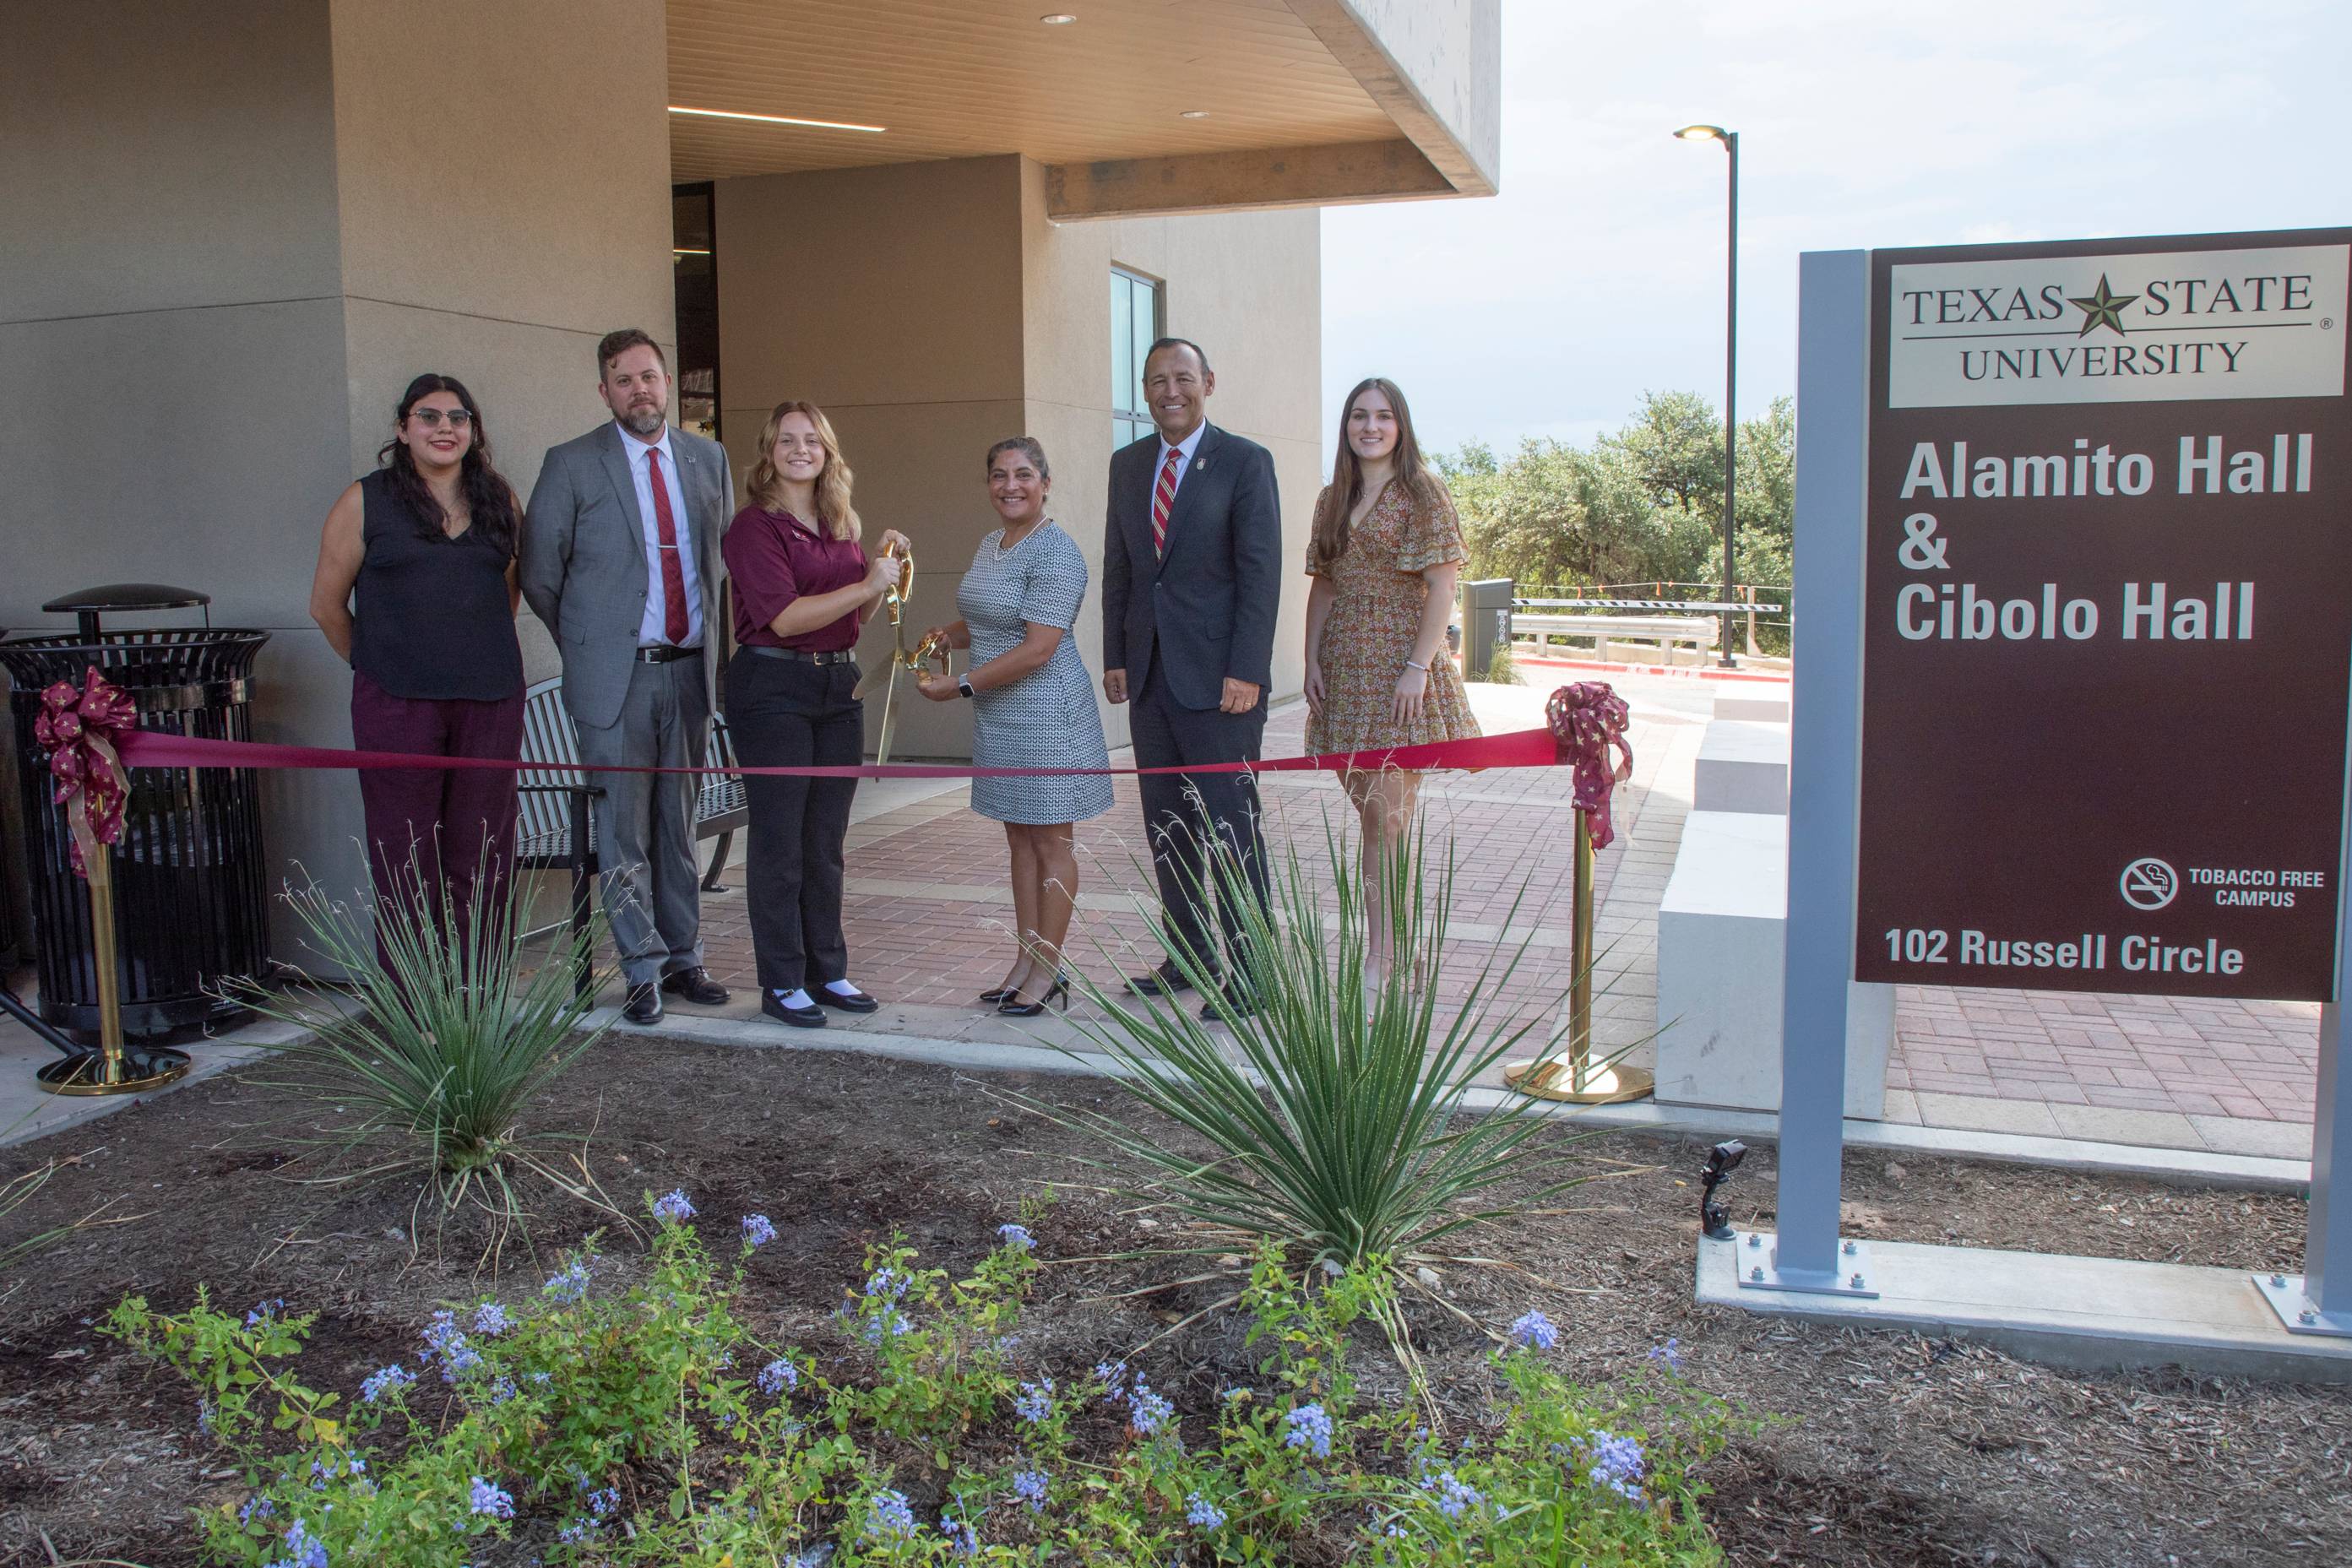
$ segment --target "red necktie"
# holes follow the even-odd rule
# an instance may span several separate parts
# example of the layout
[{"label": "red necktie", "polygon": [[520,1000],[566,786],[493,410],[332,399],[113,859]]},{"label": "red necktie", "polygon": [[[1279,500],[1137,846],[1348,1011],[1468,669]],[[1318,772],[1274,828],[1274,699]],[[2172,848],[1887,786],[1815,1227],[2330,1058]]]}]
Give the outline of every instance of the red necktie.
[{"label": "red necktie", "polygon": [[1152,525],[1156,554],[1164,559],[1167,525],[1177,488],[1177,477],[1182,454],[1179,448],[1170,447],[1160,474],[1155,490],[1152,517]]},{"label": "red necktie", "polygon": [[647,457],[656,521],[665,607],[665,640],[673,644],[683,644],[689,632],[689,621],[674,517],[667,488],[661,467],[659,447],[648,447]]}]

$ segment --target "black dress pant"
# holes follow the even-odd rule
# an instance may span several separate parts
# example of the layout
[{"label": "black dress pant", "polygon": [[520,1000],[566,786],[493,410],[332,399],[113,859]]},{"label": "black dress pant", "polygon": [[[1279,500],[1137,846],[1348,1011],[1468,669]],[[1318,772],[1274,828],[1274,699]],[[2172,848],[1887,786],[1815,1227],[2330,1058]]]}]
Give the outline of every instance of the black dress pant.
[{"label": "black dress pant", "polygon": [[[1220,876],[1205,852],[1213,832],[1238,856],[1244,887],[1263,911],[1268,897],[1267,872],[1260,831],[1260,804],[1255,777],[1247,772],[1146,774],[1139,782],[1161,902],[1166,936],[1213,974],[1225,971],[1202,894],[1213,895],[1233,969],[1245,968],[1246,925],[1227,878]],[[1157,648],[1142,682],[1130,697],[1130,735],[1138,768],[1258,759],[1266,716],[1264,695],[1254,711],[1239,715],[1185,707],[1173,699],[1161,678]]]},{"label": "black dress pant", "polygon": [[[848,977],[842,918],[845,840],[856,779],[746,775],[750,840],[746,863],[746,895],[760,987],[782,991],[818,987]],[[800,660],[768,657],[746,647],[736,652],[728,667],[726,718],[737,759],[747,767],[855,765],[863,760],[863,706],[851,694],[860,675],[849,660],[821,665]]]}]

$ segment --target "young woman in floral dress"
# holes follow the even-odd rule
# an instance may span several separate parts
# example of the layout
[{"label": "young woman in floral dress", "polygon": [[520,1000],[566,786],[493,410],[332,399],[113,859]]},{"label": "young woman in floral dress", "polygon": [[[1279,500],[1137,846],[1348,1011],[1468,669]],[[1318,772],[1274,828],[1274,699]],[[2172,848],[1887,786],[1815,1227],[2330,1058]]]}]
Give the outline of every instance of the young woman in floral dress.
[{"label": "young woman in floral dress", "polygon": [[[1358,383],[1345,402],[1332,477],[1317,499],[1307,564],[1311,583],[1306,620],[1306,694],[1310,709],[1307,747],[1317,754],[1377,750],[1475,737],[1481,733],[1444,643],[1461,566],[1467,558],[1454,507],[1441,479],[1423,461],[1404,397],[1394,382],[1375,376]],[[1382,767],[1350,768],[1343,780],[1361,820],[1370,936],[1366,981],[1376,987],[1391,959],[1388,923],[1379,904],[1386,856],[1410,839],[1421,777],[1416,771]]]}]

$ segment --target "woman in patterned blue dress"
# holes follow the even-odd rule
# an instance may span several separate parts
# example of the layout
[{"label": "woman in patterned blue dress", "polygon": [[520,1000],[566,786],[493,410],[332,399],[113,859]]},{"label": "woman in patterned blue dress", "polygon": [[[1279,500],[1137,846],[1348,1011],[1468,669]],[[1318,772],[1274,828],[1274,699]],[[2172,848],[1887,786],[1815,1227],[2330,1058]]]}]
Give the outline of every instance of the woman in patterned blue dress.
[{"label": "woman in patterned blue dress", "polygon": [[[1070,636],[1088,582],[1087,563],[1077,544],[1045,514],[1051,474],[1041,443],[1025,436],[1000,441],[989,450],[986,465],[990,496],[1003,526],[984,538],[957,593],[961,620],[932,631],[948,646],[971,651],[970,668],[961,679],[928,671],[919,678],[919,690],[934,702],[969,698],[974,703],[974,765],[982,768],[1107,768],[1108,757],[1092,681]],[[971,809],[1006,825],[1020,946],[1003,985],[980,998],[1011,1017],[1034,1017],[1055,1000],[1068,1005],[1060,960],[1079,888],[1073,825],[1110,810],[1114,796],[1108,777],[1098,774],[974,779]]]}]

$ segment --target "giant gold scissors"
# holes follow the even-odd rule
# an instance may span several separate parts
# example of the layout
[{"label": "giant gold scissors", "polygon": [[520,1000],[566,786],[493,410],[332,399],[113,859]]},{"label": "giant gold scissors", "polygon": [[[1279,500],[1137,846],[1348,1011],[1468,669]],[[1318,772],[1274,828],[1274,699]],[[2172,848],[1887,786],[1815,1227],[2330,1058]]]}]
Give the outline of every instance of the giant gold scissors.
[{"label": "giant gold scissors", "polygon": [[906,616],[914,579],[914,564],[910,549],[902,552],[895,544],[884,548],[884,559],[896,559],[901,563],[898,581],[884,591],[883,603],[894,632],[894,648],[884,667],[866,674],[854,690],[853,697],[863,700],[878,683],[884,687],[884,711],[877,744],[876,763],[886,764],[889,761],[895,718],[895,700],[901,672],[919,670],[935,657],[945,666],[947,649],[937,636],[925,636],[910,653],[905,642]]}]

